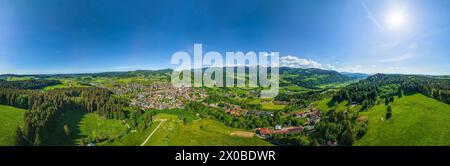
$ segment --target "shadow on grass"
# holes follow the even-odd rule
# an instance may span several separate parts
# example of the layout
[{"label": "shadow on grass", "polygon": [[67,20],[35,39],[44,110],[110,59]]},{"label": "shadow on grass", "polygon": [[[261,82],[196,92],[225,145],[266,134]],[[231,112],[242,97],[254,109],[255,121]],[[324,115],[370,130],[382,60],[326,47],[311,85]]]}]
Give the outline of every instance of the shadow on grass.
[{"label": "shadow on grass", "polygon": [[337,104],[331,100],[327,102],[327,106],[330,108],[332,108]]},{"label": "shadow on grass", "polygon": [[[49,146],[50,145],[77,145],[79,139],[83,138],[88,136],[82,135],[81,136],[80,126],[80,122],[87,112],[83,111],[65,111],[58,120],[55,125],[52,129],[53,132],[50,137],[48,141]],[[65,125],[67,125],[69,129],[69,135],[66,135],[64,128]]]}]

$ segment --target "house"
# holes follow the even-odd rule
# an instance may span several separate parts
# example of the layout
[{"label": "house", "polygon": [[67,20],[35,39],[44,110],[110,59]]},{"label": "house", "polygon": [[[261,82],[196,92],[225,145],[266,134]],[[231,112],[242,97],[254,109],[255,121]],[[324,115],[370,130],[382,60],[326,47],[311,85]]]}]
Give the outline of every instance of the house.
[{"label": "house", "polygon": [[281,128],[281,126],[282,125],[278,125],[280,128],[278,129],[272,130],[268,128],[260,128],[256,130],[256,134],[257,134],[262,137],[268,137],[274,134],[287,134],[294,133],[303,132],[304,128],[301,126],[295,127]]},{"label": "house", "polygon": [[298,117],[304,118],[308,115],[303,111],[295,113],[295,116]]},{"label": "house", "polygon": [[85,146],[96,146],[96,144],[94,143],[90,143]]},{"label": "house", "polygon": [[296,133],[301,132],[305,129],[304,128],[300,126],[301,127],[295,127],[287,129],[289,133]]},{"label": "house", "polygon": [[275,125],[275,130],[281,130],[282,128],[282,126],[280,125]]},{"label": "house", "polygon": [[305,129],[308,131],[314,130],[314,126],[312,125],[307,125],[309,126],[305,126]]},{"label": "house", "polygon": [[259,135],[265,137],[263,136],[271,135],[272,134],[270,130],[267,128],[260,128],[256,130],[256,133]]}]

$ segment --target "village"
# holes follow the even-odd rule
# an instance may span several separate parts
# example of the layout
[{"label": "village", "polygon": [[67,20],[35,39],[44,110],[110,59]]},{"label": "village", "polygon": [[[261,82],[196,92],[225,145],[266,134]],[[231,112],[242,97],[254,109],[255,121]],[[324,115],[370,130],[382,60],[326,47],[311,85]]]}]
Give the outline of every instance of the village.
[{"label": "village", "polygon": [[[143,85],[135,83],[130,83],[118,86],[111,89],[115,94],[122,95],[132,95],[130,105],[135,106],[143,110],[154,109],[162,110],[163,109],[183,109],[188,101],[202,101],[208,97],[208,95],[204,89],[187,87],[175,87],[166,82],[156,82],[149,85]],[[276,125],[270,128],[265,127],[255,129],[256,135],[259,137],[266,139],[270,138],[273,134],[289,134],[303,132],[310,133],[314,131],[314,126],[320,121],[321,113],[319,110],[314,107],[309,107],[301,111],[286,113],[281,113],[285,116],[293,115],[296,118],[302,118],[306,120],[304,124],[300,126],[288,126]],[[232,116],[267,116],[274,117],[274,111],[255,109],[246,109],[238,105],[222,101],[217,103],[210,103],[202,102],[202,104],[211,108],[219,109]]]},{"label": "village", "polygon": [[257,128],[256,133],[259,137],[264,138],[269,138],[274,134],[290,134],[294,133],[305,132],[308,134],[312,133],[314,131],[314,127],[320,120],[321,112],[318,110],[314,108],[309,108],[305,110],[293,113],[297,118],[306,118],[306,123],[302,126],[287,126],[275,125],[273,129],[269,128]]},{"label": "village", "polygon": [[207,95],[205,91],[201,89],[188,87],[175,87],[168,83],[155,83],[150,86],[152,87],[139,92],[136,97],[131,99],[131,105],[141,108],[142,110],[155,109],[183,109],[185,105],[188,101],[197,101],[205,99]]}]

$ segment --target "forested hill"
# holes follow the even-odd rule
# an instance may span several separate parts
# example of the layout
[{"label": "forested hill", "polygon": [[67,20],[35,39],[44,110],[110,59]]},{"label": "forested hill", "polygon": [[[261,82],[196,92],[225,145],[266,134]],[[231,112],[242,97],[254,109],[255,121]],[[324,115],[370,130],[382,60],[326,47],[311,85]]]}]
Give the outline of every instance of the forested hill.
[{"label": "forested hill", "polygon": [[436,99],[449,104],[450,102],[450,79],[441,79],[427,76],[415,75],[386,74],[376,74],[371,76],[366,79],[350,85],[342,89],[337,93],[333,97],[333,101],[342,102],[340,101],[347,100],[353,102],[361,103],[365,105],[373,105],[373,103],[377,97],[384,98],[389,98],[395,95],[400,95],[400,96],[404,93],[420,93],[432,98]]},{"label": "forested hill", "polygon": [[147,70],[125,71],[109,72],[91,73],[86,73],[64,74],[42,74],[26,75],[6,74],[0,75],[0,80],[6,80],[11,77],[21,78],[22,77],[26,77],[34,79],[39,79],[56,78],[60,78],[81,77],[128,77],[149,76],[166,76],[170,77],[170,75],[172,71],[172,69],[162,69],[160,70]]},{"label": "forested hill", "polygon": [[10,81],[0,80],[0,88],[3,89],[40,89],[47,86],[56,85],[61,83],[60,81],[56,80],[32,80],[14,81]]},{"label": "forested hill", "polygon": [[[281,81],[280,79],[281,86],[295,85],[308,88],[316,88],[321,85],[330,84],[337,84],[365,78],[369,75],[364,74],[354,73],[340,73],[336,71],[311,68],[306,69],[302,68],[281,67],[279,70]],[[161,79],[169,79],[173,69],[163,69],[161,70],[138,70],[134,71],[112,72],[91,73],[69,74],[56,74],[22,75],[11,75],[13,74],[0,75],[0,79],[6,80],[7,78],[14,77],[20,78],[23,77],[38,79],[59,78],[86,77],[119,77],[123,78],[134,77],[153,77]],[[246,67],[247,72],[249,67]]]},{"label": "forested hill", "polygon": [[356,73],[351,73],[343,74],[336,71],[330,70],[326,70],[314,68],[310,68],[306,69],[302,68],[295,68],[281,67],[280,70],[281,86],[288,84],[296,84],[294,85],[310,88],[315,88],[320,85],[337,83],[341,83],[353,80],[363,79],[368,75],[361,74],[353,75]]}]

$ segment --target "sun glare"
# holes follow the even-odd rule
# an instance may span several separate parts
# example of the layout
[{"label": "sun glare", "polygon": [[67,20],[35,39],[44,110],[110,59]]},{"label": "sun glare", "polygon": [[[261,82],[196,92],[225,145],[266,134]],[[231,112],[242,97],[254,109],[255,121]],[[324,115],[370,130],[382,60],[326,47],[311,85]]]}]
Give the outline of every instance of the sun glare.
[{"label": "sun glare", "polygon": [[407,19],[407,14],[404,10],[400,10],[396,9],[389,12],[387,16],[386,21],[388,28],[394,30],[399,30],[405,28],[406,24],[407,26],[408,17]]}]

